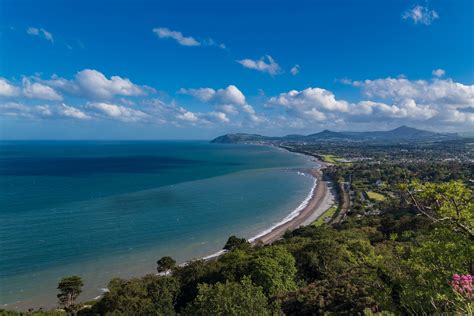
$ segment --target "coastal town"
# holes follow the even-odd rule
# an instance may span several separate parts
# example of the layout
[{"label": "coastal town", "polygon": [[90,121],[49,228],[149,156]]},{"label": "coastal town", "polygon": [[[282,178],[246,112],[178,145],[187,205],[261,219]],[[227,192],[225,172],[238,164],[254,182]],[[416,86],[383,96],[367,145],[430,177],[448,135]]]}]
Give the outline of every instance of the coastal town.
[{"label": "coastal town", "polygon": [[[399,190],[398,185],[403,182],[407,183],[415,178],[427,180],[429,179],[438,181],[461,180],[471,188],[474,187],[473,171],[474,159],[474,141],[468,138],[463,140],[425,144],[393,144],[387,145],[357,144],[353,145],[327,142],[323,144],[299,144],[283,143],[277,145],[288,150],[313,156],[325,163],[324,173],[328,180],[334,182],[338,195],[337,212],[327,220],[333,223],[339,223],[348,213],[357,216],[379,215],[384,204],[390,203],[390,199],[395,198]],[[453,175],[453,170],[457,171]]]},{"label": "coastal town", "polygon": [[[307,136],[294,135],[290,136],[269,138],[258,135],[226,135],[213,141],[277,146],[286,150],[314,157],[321,163],[325,181],[331,185],[335,193],[335,202],[333,207],[327,207],[322,217],[326,223],[339,224],[348,216],[362,217],[381,214],[386,207],[400,194],[400,184],[406,184],[415,179],[443,182],[453,180],[460,180],[472,189],[474,185],[473,173],[474,159],[474,139],[470,137],[459,137],[458,135],[438,134],[403,126],[392,131],[381,132],[376,136],[367,137],[367,133],[352,133],[346,136],[342,133],[327,131]],[[398,134],[394,137],[389,134],[402,133],[402,139]]]}]

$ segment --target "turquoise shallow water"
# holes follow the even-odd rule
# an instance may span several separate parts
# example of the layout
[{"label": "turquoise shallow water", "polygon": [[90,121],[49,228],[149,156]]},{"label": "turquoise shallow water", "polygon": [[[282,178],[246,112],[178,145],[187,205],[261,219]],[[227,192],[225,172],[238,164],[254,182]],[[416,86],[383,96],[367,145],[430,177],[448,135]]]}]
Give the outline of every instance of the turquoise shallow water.
[{"label": "turquoise shallow water", "polygon": [[81,299],[89,299],[98,295],[113,276],[131,277],[154,272],[156,260],[165,255],[170,255],[181,261],[204,256],[220,250],[230,234],[249,238],[278,222],[298,206],[308,194],[313,184],[312,178],[297,173],[298,169],[308,167],[310,163],[307,158],[270,147],[235,145],[220,145],[194,141],[163,142],[0,142],[0,304],[11,307],[48,306],[55,304],[56,284],[61,277],[73,274],[82,275],[86,285]]}]

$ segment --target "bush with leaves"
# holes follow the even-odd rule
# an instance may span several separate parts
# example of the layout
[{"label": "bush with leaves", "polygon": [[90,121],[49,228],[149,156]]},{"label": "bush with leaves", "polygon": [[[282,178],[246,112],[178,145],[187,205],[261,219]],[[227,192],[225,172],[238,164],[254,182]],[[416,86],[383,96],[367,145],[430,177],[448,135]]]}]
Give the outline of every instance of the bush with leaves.
[{"label": "bush with leaves", "polygon": [[92,314],[98,314],[102,315],[107,314],[144,315],[171,315],[175,314],[175,306],[179,290],[179,282],[175,277],[167,276],[162,276],[148,275],[142,278],[129,280],[117,279],[113,279],[108,286],[109,291],[105,293],[103,298],[93,306],[91,310]]},{"label": "bush with leaves", "polygon": [[176,261],[172,258],[168,256],[165,256],[163,257],[157,261],[157,271],[160,273],[166,272],[172,269],[176,266]]},{"label": "bush with leaves", "polygon": [[449,228],[449,227],[436,227],[430,234],[419,236],[414,244],[410,246],[408,258],[401,261],[403,269],[401,284],[402,288],[401,295],[401,305],[408,311],[416,313],[426,313],[431,314],[451,311],[453,306],[452,302],[456,299],[455,294],[452,290],[449,283],[452,273],[467,274],[471,273],[472,265],[474,261],[474,244],[468,234],[456,232]]},{"label": "bush with leaves", "polygon": [[228,250],[232,250],[241,247],[250,247],[250,243],[244,238],[239,238],[233,235],[229,237],[223,249]]},{"label": "bush with leaves", "polygon": [[262,286],[266,294],[271,296],[280,293],[296,289],[295,279],[296,275],[295,259],[283,246],[273,246],[271,247],[265,247],[258,251],[250,263],[250,275],[254,283]]},{"label": "bush with leaves", "polygon": [[474,204],[472,201],[472,191],[468,188],[460,181],[452,181],[445,183],[424,183],[414,180],[408,185],[403,186],[415,208],[422,214],[435,223],[443,222],[444,225],[452,225],[454,228],[462,230],[474,237]]},{"label": "bush with leaves", "polygon": [[261,287],[254,285],[249,277],[245,277],[239,282],[232,282],[218,283],[211,285],[203,283],[198,286],[198,294],[194,301],[185,309],[184,315],[198,315],[206,316],[210,315],[221,316],[259,316],[270,315],[270,311],[267,299],[263,292]]},{"label": "bush with leaves", "polygon": [[217,261],[211,261],[207,262],[203,260],[194,260],[183,266],[177,267],[173,272],[173,276],[179,280],[180,284],[179,294],[177,300],[177,311],[179,311],[195,298],[198,292],[198,284],[203,283],[216,283],[222,279],[219,273],[221,264]]}]

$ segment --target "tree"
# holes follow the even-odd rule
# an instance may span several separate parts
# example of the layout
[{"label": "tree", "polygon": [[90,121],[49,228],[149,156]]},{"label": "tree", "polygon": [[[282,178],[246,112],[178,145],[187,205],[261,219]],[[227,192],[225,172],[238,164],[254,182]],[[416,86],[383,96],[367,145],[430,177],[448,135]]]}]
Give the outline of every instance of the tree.
[{"label": "tree", "polygon": [[246,245],[250,243],[244,238],[239,238],[233,235],[229,237],[224,247],[225,250],[229,250],[230,251],[237,248],[241,247],[242,245]]},{"label": "tree", "polygon": [[280,298],[282,302],[282,309],[285,315],[316,315],[337,314],[362,315],[364,310],[368,308],[375,311],[379,311],[381,300],[385,301],[389,291],[377,275],[368,269],[358,269],[349,274],[343,275],[338,275],[333,278],[327,278],[323,280],[312,283],[305,287],[301,288],[296,291],[283,294]]},{"label": "tree", "polygon": [[179,291],[179,281],[173,276],[165,276],[147,275],[146,277],[127,280],[119,279],[118,278],[111,280],[108,286],[109,291],[105,293],[102,299],[93,305],[91,312],[94,315],[104,315],[108,314],[123,315],[174,315],[176,302]]},{"label": "tree", "polygon": [[453,303],[457,298],[451,287],[449,281],[453,274],[468,274],[472,273],[472,262],[474,262],[474,244],[467,233],[456,232],[447,227],[437,227],[427,234],[419,236],[414,244],[410,248],[409,257],[401,262],[404,273],[401,277],[402,279],[401,302],[403,307],[412,314],[435,314],[452,311]]},{"label": "tree", "polygon": [[447,183],[421,183],[418,181],[413,181],[408,185],[403,186],[416,209],[435,223],[442,222],[449,224],[468,233],[472,237],[474,237],[474,204],[472,201],[472,191],[468,188],[460,181],[451,181]]},{"label": "tree", "polygon": [[71,277],[66,277],[62,279],[59,283],[57,289],[61,292],[57,296],[59,300],[59,304],[67,309],[71,308],[74,305],[75,301],[82,291],[83,283],[81,277],[77,276],[69,276]]},{"label": "tree", "polygon": [[234,281],[239,280],[244,276],[249,274],[249,263],[252,258],[251,254],[244,250],[239,248],[227,253],[226,253],[219,258],[218,261],[221,265],[220,272],[224,280]]},{"label": "tree", "polygon": [[173,276],[160,277],[154,276],[148,276],[144,278],[147,289],[148,295],[151,299],[155,307],[155,313],[159,313],[163,315],[173,315],[175,312],[175,307],[180,288],[180,284],[177,278]]},{"label": "tree", "polygon": [[176,263],[176,261],[172,258],[168,256],[165,256],[163,257],[157,261],[157,270],[159,273],[168,271],[175,267]]},{"label": "tree", "polygon": [[249,277],[244,277],[240,283],[235,282],[217,283],[213,285],[205,284],[200,284],[198,287],[199,292],[192,304],[188,305],[185,311],[184,315],[201,315],[205,316],[209,315],[224,316],[270,315],[267,298],[263,293],[262,288],[253,284]]},{"label": "tree", "polygon": [[143,280],[135,279],[126,280],[118,278],[114,278],[109,283],[107,288],[109,290],[98,303],[93,306],[93,311],[97,312],[97,314],[104,315],[108,313],[115,314],[124,314],[147,315],[152,313],[154,309],[153,302],[148,296],[147,289]]},{"label": "tree", "polygon": [[187,263],[186,265],[178,267],[173,271],[173,276],[177,278],[181,282],[180,292],[177,299],[177,311],[181,311],[187,304],[195,298],[198,293],[198,284],[203,283],[207,283],[211,284],[221,280],[218,273],[220,269],[220,263],[217,261],[206,261],[202,260],[194,260]]},{"label": "tree", "polygon": [[269,247],[265,247],[260,250],[250,264],[250,275],[254,283],[263,287],[266,294],[271,295],[275,295],[282,292],[293,290],[296,288],[295,278],[296,274],[295,259],[283,246],[271,246]]}]

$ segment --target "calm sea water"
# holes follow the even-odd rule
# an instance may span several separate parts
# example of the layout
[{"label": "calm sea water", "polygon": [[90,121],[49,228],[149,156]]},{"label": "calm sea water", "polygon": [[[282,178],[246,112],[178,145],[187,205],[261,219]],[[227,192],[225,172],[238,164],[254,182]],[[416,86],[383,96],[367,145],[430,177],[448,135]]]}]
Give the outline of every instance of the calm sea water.
[{"label": "calm sea water", "polygon": [[180,261],[208,255],[221,249],[228,236],[232,234],[249,238],[278,222],[299,205],[308,194],[313,183],[312,179],[297,173],[298,168],[308,167],[310,163],[306,157],[267,147],[238,145],[220,145],[194,141],[172,142],[99,142],[72,141],[68,142],[0,142],[0,304],[10,307],[51,306],[56,303],[56,287],[60,277],[76,274],[82,276],[85,282],[83,301],[98,296],[113,276],[129,277],[155,272],[156,260],[165,255],[170,255]]}]

